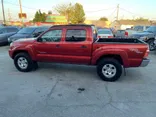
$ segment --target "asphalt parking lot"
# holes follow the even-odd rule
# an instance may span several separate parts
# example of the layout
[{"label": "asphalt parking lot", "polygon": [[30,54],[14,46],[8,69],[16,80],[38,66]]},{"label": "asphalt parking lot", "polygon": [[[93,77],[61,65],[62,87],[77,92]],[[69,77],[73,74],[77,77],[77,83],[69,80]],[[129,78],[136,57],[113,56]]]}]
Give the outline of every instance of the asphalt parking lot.
[{"label": "asphalt parking lot", "polygon": [[82,66],[59,64],[51,64],[43,63],[39,64],[40,68],[36,71],[28,73],[24,73],[18,72],[14,66],[13,61],[9,57],[7,51],[8,47],[0,47],[0,117],[155,117],[156,115],[156,52],[152,52],[150,55],[151,62],[148,67],[142,68],[132,68],[126,70],[127,74],[126,76],[123,75],[119,81],[110,83],[111,82],[104,82],[97,76],[95,67]]}]

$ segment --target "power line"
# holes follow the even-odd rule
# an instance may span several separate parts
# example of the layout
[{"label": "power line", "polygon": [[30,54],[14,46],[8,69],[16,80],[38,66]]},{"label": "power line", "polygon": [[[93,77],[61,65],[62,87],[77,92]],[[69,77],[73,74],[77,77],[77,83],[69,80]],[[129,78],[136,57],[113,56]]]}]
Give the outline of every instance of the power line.
[{"label": "power line", "polygon": [[102,9],[94,11],[85,11],[88,12],[92,12],[90,13],[97,12],[98,12],[106,10],[114,9],[115,7],[112,8]]},{"label": "power line", "polygon": [[113,11],[108,17],[110,17],[115,13],[117,9],[115,8]]},{"label": "power line", "polygon": [[[6,4],[10,4],[16,6],[20,7],[19,6],[21,5],[14,3],[10,2],[5,0],[4,3]],[[38,10],[40,9],[34,8],[33,8],[25,6],[22,5],[23,8],[26,8],[32,10]],[[41,9],[41,10],[45,10],[46,9]],[[48,10],[46,10],[46,11],[47,11]]]},{"label": "power line", "polygon": [[125,11],[129,13],[137,16],[140,16],[143,17],[139,14],[137,14],[132,12],[120,7],[120,9]]}]

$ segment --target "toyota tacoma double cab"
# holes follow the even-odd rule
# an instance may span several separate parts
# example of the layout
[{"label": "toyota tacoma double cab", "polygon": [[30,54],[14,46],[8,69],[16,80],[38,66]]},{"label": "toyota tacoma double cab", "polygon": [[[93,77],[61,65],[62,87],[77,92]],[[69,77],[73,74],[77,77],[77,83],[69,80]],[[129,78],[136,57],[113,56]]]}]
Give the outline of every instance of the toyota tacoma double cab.
[{"label": "toyota tacoma double cab", "polygon": [[92,25],[60,25],[56,26],[53,26],[47,31],[43,33],[37,38],[23,39],[18,40],[10,44],[9,55],[14,61],[14,63],[17,69],[22,72],[28,72],[38,68],[38,62],[51,62],[62,63],[79,64],[97,66],[97,74],[105,81],[115,81],[119,79],[122,74],[123,68],[136,67],[144,67],[148,65],[149,61],[148,57],[149,51],[148,45],[142,41],[137,39],[126,39],[108,38],[110,39],[104,38],[100,38],[96,39],[93,34]]}]

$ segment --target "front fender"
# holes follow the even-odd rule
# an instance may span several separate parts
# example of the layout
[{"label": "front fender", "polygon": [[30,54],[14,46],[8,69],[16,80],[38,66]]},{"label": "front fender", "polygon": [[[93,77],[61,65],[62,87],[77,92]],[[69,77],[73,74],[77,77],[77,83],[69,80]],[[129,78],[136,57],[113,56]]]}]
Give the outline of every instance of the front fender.
[{"label": "front fender", "polygon": [[20,46],[22,45],[18,46],[17,46],[11,50],[13,51],[12,55],[13,55],[17,52],[21,52],[19,51],[23,52],[22,51],[28,52],[29,56],[30,54],[31,59],[35,61],[36,59],[36,55],[34,49],[33,51],[33,46],[31,45],[22,46],[24,45]]},{"label": "front fender", "polygon": [[129,66],[128,57],[127,53],[123,50],[121,49],[112,49],[100,48],[96,50],[95,50],[92,55],[91,65],[92,64],[93,65],[97,64],[97,62],[102,56],[113,55],[118,55],[122,58],[123,64],[124,67],[128,67]]}]

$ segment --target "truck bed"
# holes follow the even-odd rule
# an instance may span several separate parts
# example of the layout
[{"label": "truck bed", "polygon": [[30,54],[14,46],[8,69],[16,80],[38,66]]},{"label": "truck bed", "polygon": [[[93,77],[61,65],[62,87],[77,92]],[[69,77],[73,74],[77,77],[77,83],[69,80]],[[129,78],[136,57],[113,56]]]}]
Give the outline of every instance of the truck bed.
[{"label": "truck bed", "polygon": [[96,39],[95,43],[131,43],[136,44],[134,43],[139,44],[144,44],[146,43],[142,41],[137,39],[129,38],[110,38],[112,39],[108,38],[110,39],[106,38],[101,38],[97,40]]},{"label": "truck bed", "polygon": [[144,42],[140,40],[136,39],[120,39],[116,38],[108,39],[102,39],[102,38],[93,43],[93,55],[96,55],[98,53],[102,53],[102,50],[104,55],[104,53],[108,55],[111,54],[116,55],[114,54],[121,55],[124,57],[121,59],[125,59],[126,63],[129,63],[124,65],[126,66],[124,67],[137,67],[141,65],[142,59],[144,56],[148,48],[148,45]]}]

